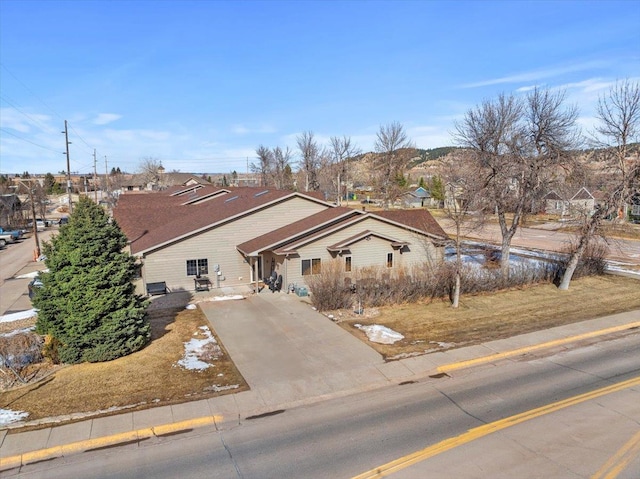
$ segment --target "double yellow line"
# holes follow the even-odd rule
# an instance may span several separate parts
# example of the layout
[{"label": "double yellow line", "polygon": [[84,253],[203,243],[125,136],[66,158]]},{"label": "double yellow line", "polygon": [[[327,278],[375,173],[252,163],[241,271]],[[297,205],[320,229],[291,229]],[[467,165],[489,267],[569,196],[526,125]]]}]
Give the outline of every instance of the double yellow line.
[{"label": "double yellow line", "polygon": [[[482,437],[501,430],[544,415],[593,399],[609,394],[640,385],[640,376],[632,379],[544,406],[472,429],[458,436],[446,440],[380,466],[354,477],[353,479],[373,479],[382,478],[451,449],[468,443]],[[631,453],[627,462],[623,464],[618,464],[617,467],[623,467],[634,458],[633,453],[639,449],[639,445],[634,443],[626,447]],[[594,479],[610,479],[616,476],[594,476]],[[613,467],[609,466],[607,470]]]}]

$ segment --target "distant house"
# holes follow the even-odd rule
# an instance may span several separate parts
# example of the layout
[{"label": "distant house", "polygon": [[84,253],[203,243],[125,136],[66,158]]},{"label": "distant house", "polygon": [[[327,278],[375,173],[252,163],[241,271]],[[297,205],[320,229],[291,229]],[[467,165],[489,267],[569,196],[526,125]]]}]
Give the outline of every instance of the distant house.
[{"label": "distant house", "polygon": [[379,266],[393,270],[443,258],[443,249],[448,237],[428,211],[423,209],[367,212],[332,205],[314,194],[258,188],[221,188],[213,186],[194,185],[189,187],[175,187],[142,195],[122,195],[114,212],[114,217],[128,238],[130,252],[141,259],[143,287],[151,283],[164,282],[171,291],[195,289],[195,278],[206,275],[214,287],[254,284],[274,271],[283,276],[283,284],[305,285],[307,276],[319,274],[326,263],[335,260],[340,261],[347,272],[370,266]]},{"label": "distant house", "polygon": [[22,219],[22,203],[17,194],[4,194],[0,196],[0,224],[4,226],[9,226],[18,225]]},{"label": "distant house", "polygon": [[569,197],[564,197],[554,191],[549,192],[543,199],[545,203],[545,213],[548,214],[563,216],[569,216],[573,217],[579,214],[586,214],[591,215],[595,210],[596,201],[594,196],[584,187],[582,187]]},{"label": "distant house", "polygon": [[431,195],[429,191],[422,187],[418,187],[416,190],[408,192],[404,194],[402,199],[405,206],[411,208],[425,207],[431,205]]}]

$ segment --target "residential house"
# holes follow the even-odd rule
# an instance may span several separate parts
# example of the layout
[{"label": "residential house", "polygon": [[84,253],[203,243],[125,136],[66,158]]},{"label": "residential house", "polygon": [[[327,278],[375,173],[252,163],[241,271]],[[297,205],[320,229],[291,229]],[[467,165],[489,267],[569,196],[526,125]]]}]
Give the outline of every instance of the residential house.
[{"label": "residential house", "polygon": [[595,206],[596,202],[595,197],[584,187],[582,187],[571,196],[564,198],[553,190],[543,197],[545,204],[545,213],[548,214],[563,216],[575,216],[584,213],[591,215],[595,210]]},{"label": "residential house", "polygon": [[194,185],[190,187],[173,187],[166,190],[140,195],[122,195],[113,215],[129,239],[130,252],[142,260],[142,285],[163,281],[171,291],[195,289],[195,278],[207,275],[213,287],[255,284],[273,271],[282,275],[284,284],[306,285],[306,276],[320,273],[325,263],[336,259],[343,263],[345,271],[355,274],[360,267],[373,266],[389,268],[390,272],[401,268],[441,259],[447,236],[427,210],[404,210],[368,212],[332,205],[314,193],[305,193],[259,188],[221,188],[213,186]]},{"label": "residential house", "polygon": [[412,208],[426,207],[431,205],[431,195],[429,191],[422,187],[418,187],[416,190],[408,192],[403,195],[403,202],[407,207]]}]

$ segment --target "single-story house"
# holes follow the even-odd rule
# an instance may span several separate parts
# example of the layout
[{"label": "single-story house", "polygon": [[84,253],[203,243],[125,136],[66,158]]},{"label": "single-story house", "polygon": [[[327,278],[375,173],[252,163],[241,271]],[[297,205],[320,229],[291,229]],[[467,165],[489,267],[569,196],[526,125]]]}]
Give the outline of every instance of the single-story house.
[{"label": "single-story house", "polygon": [[590,216],[595,210],[595,197],[584,187],[582,187],[571,196],[564,197],[553,190],[543,197],[545,208],[545,213],[550,214],[564,216],[573,216],[580,212],[587,212]]},{"label": "single-story house", "polygon": [[403,196],[403,201],[406,206],[410,208],[416,208],[423,207],[431,205],[431,195],[429,191],[422,187],[418,187],[416,190],[407,192]]},{"label": "single-story house", "polygon": [[345,271],[355,273],[361,267],[378,266],[392,270],[442,259],[444,246],[449,238],[428,211],[422,209],[368,212],[332,205],[316,194],[248,187],[222,188],[209,185],[194,185],[135,195],[122,195],[114,211],[114,217],[128,238],[130,252],[140,258],[142,264],[141,285],[143,292],[147,284],[162,282],[172,291],[197,289],[195,280],[206,275],[211,287],[234,286],[254,284],[274,271],[283,276],[283,284],[306,285],[306,276],[320,273],[324,263],[334,260],[342,262]]}]

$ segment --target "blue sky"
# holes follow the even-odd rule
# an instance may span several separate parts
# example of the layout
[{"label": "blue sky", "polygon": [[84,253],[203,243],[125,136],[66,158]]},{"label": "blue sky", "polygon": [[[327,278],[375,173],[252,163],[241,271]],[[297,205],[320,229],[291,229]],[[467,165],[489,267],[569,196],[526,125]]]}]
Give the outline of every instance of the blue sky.
[{"label": "blue sky", "polygon": [[0,173],[39,173],[65,171],[64,119],[69,121],[71,171],[92,172],[94,147],[97,151],[98,172],[104,172],[105,155],[109,166],[134,173],[144,158],[158,158],[169,172],[244,172],[259,145],[296,148],[295,137],[304,131],[312,131],[321,143],[331,136],[349,135],[363,151],[371,151],[379,125],[400,122],[419,149],[453,145],[454,124],[472,107],[503,92],[523,94],[534,86],[566,90],[568,102],[579,106],[581,126],[591,127],[595,101],[618,79],[640,79],[640,1],[407,1],[281,1],[68,1],[0,0]]}]

